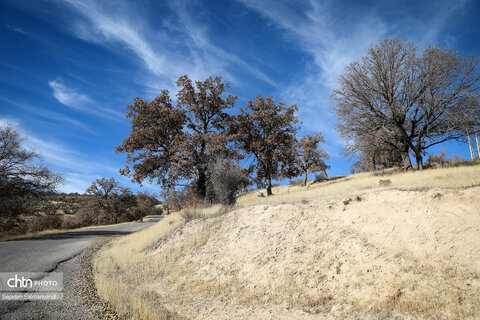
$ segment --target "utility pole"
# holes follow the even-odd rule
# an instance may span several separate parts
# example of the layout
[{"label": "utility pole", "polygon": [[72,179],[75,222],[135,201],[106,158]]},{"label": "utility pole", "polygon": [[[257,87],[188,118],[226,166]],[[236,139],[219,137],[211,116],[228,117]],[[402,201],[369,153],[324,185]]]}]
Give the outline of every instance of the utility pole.
[{"label": "utility pole", "polygon": [[466,129],[468,141],[471,157],[472,160],[474,160],[475,156],[474,158],[474,153],[472,145],[472,143],[470,135],[468,128]]},{"label": "utility pole", "polygon": [[477,128],[476,126],[474,130],[475,134],[477,149],[477,153],[479,159],[480,157],[480,149],[479,140],[477,132]]}]

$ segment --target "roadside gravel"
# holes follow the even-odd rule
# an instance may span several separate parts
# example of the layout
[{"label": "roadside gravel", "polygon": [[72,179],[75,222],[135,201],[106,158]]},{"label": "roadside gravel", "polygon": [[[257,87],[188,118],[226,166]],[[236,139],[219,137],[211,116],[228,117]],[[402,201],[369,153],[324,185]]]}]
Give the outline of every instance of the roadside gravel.
[{"label": "roadside gravel", "polygon": [[80,254],[69,260],[58,265],[58,268],[54,272],[63,272],[64,282],[63,300],[55,301],[38,301],[16,302],[7,314],[0,315],[0,319],[10,320],[25,319],[61,319],[70,320],[83,319],[87,320],[108,319],[119,319],[108,305],[108,304],[98,297],[93,280],[92,267],[91,261],[97,251],[104,245],[111,241],[112,237],[98,239]]}]

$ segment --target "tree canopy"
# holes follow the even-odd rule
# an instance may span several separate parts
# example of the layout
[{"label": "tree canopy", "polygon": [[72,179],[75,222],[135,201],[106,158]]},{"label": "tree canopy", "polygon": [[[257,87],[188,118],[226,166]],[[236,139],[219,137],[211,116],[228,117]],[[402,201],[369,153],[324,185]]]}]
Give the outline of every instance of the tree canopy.
[{"label": "tree canopy", "polygon": [[235,118],[235,122],[233,130],[236,145],[247,154],[253,154],[254,158],[254,163],[253,165],[258,177],[266,181],[267,195],[272,195],[272,181],[280,172],[284,177],[295,176],[294,165],[296,156],[295,149],[297,126],[298,120],[295,114],[297,110],[297,106],[293,104],[287,107],[284,102],[275,103],[272,97],[263,98],[259,94],[254,101],[250,100],[245,108],[240,108],[240,114]]},{"label": "tree canopy", "polygon": [[320,147],[320,143],[324,143],[324,136],[320,133],[313,135],[305,135],[298,141],[296,145],[297,157],[295,163],[300,172],[304,174],[303,186],[306,186],[308,175],[309,172],[313,173],[321,171],[326,174],[326,170],[329,168],[324,161],[328,159],[328,154]]},{"label": "tree canopy", "polygon": [[0,214],[2,218],[0,224],[0,229],[3,228],[1,224],[7,223],[7,220],[21,214],[25,214],[30,212],[32,207],[32,200],[39,198],[44,193],[54,191],[57,186],[63,182],[63,176],[54,173],[42,164],[40,154],[34,151],[28,150],[23,147],[25,140],[17,130],[12,127],[9,126],[5,127],[0,127]]},{"label": "tree canopy", "polygon": [[217,156],[232,155],[233,151],[228,145],[229,139],[227,125],[230,117],[225,111],[233,107],[237,97],[230,95],[225,96],[225,92],[229,85],[222,82],[221,77],[210,77],[203,81],[192,82],[186,74],[178,79],[177,85],[180,89],[177,95],[177,105],[173,106],[168,90],[164,90],[157,98],[150,102],[137,97],[132,105],[127,106],[129,112],[126,117],[131,118],[132,132],[122,145],[116,148],[116,152],[127,152],[127,166],[119,172],[124,175],[130,176],[134,182],[141,183],[144,179],[156,180],[166,188],[172,188],[184,181],[188,181],[200,197],[205,197],[209,178],[208,166]]},{"label": "tree canopy", "polygon": [[355,144],[367,139],[378,146],[385,145],[402,153],[405,167],[410,165],[408,152],[412,151],[421,170],[425,150],[432,146],[449,140],[462,138],[465,130],[470,124],[460,121],[457,115],[471,113],[472,106],[467,102],[479,95],[480,81],[477,58],[473,56],[464,58],[454,51],[429,46],[422,54],[417,54],[418,49],[410,42],[394,38],[384,40],[369,49],[366,56],[350,64],[340,78],[340,86],[333,92],[332,97],[336,104],[335,108],[339,121],[338,127],[341,134]]}]

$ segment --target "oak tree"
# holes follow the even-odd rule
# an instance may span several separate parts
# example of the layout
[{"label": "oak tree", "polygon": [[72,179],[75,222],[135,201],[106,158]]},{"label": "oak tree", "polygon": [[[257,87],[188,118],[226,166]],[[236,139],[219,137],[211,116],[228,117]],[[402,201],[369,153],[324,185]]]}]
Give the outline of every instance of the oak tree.
[{"label": "oak tree", "polygon": [[308,173],[323,172],[327,177],[326,170],[330,167],[325,164],[325,162],[328,158],[328,154],[321,148],[319,144],[324,142],[324,138],[321,133],[313,135],[305,135],[298,141],[296,145],[297,153],[297,157],[295,163],[298,169],[303,173],[304,177],[303,182],[303,186],[306,186],[308,175]]},{"label": "oak tree", "polygon": [[146,179],[155,180],[168,189],[187,181],[187,185],[191,185],[200,197],[205,198],[209,177],[208,164],[218,156],[232,156],[233,152],[229,145],[229,137],[227,133],[227,128],[230,117],[226,111],[234,106],[237,97],[230,95],[225,96],[225,92],[229,85],[222,82],[221,77],[209,78],[203,81],[192,82],[186,74],[178,79],[177,85],[180,89],[177,95],[177,105],[174,106],[167,90],[163,90],[160,96],[150,102],[136,97],[133,105],[128,106],[129,112],[126,118],[131,118],[132,132],[122,145],[116,148],[116,152],[127,152],[127,166],[119,172],[124,175],[131,176],[134,182],[140,183]]},{"label": "oak tree", "polygon": [[464,58],[454,51],[431,47],[427,48],[421,55],[417,54],[417,49],[412,43],[394,38],[384,40],[369,49],[366,56],[350,64],[340,78],[340,85],[332,94],[341,128],[340,132],[352,141],[352,137],[367,138],[367,131],[373,131],[383,144],[387,144],[401,152],[406,168],[410,165],[408,153],[410,149],[414,153],[419,169],[422,169],[423,155],[429,147],[449,140],[462,138],[463,131],[455,115],[462,112],[466,107],[465,102],[473,96],[478,96],[480,88],[480,81],[477,58],[473,56]]},{"label": "oak tree", "polygon": [[233,131],[237,146],[247,154],[253,154],[254,158],[254,167],[259,178],[263,179],[266,183],[267,195],[272,195],[272,181],[280,172],[284,177],[295,176],[294,164],[296,156],[295,149],[297,126],[298,120],[294,113],[298,110],[296,105],[286,106],[284,102],[275,103],[273,97],[262,98],[259,94],[254,101],[250,100],[245,108],[240,108],[240,114],[236,116]]},{"label": "oak tree", "polygon": [[89,202],[88,207],[97,213],[97,224],[118,223],[120,216],[126,215],[127,211],[128,210],[136,206],[136,199],[130,189],[124,187],[112,177],[113,178],[101,178],[97,179],[86,189],[85,193],[94,197]]}]

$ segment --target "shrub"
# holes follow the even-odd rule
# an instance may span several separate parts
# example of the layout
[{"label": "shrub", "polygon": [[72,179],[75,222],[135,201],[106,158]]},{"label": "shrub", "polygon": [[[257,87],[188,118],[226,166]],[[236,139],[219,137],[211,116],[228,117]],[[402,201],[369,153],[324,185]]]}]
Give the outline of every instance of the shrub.
[{"label": "shrub", "polygon": [[454,162],[459,161],[465,161],[465,158],[461,155],[455,154],[451,157],[450,161]]},{"label": "shrub", "polygon": [[184,188],[178,190],[172,189],[167,190],[162,192],[163,198],[164,196],[165,203],[168,209],[174,211],[178,211],[185,207],[186,205],[188,194],[187,190]]},{"label": "shrub", "polygon": [[239,165],[231,161],[218,159],[210,165],[211,183],[216,200],[224,205],[235,205],[237,192],[248,185],[248,177],[244,169]]},{"label": "shrub", "polygon": [[72,229],[77,228],[82,226],[79,222],[77,217],[74,217],[70,216],[63,219],[62,226],[60,226],[64,229]]},{"label": "shrub", "polygon": [[8,232],[9,235],[13,235],[13,236],[17,235],[21,235],[25,234],[29,231],[29,227],[28,224],[24,223],[21,223],[16,227],[12,229]]},{"label": "shrub", "polygon": [[76,215],[75,220],[77,224],[77,226],[81,227],[86,226],[95,225],[99,223],[98,215],[95,211],[94,208],[87,206],[88,207],[81,208]]},{"label": "shrub", "polygon": [[322,173],[319,173],[315,175],[315,179],[314,182],[321,182],[328,179],[328,178],[324,172],[320,172]]},{"label": "shrub", "polygon": [[427,160],[427,164],[440,163],[443,167],[443,165],[447,160],[448,153],[444,150],[441,150],[439,154],[440,155],[434,155],[430,156]]},{"label": "shrub", "polygon": [[289,185],[296,186],[302,186],[303,184],[303,183],[302,179],[289,179]]},{"label": "shrub", "polygon": [[46,215],[42,217],[37,219],[36,220],[33,224],[30,229],[30,231],[35,232],[36,232],[49,229],[57,229],[61,227],[62,225],[62,218],[56,215]]}]

